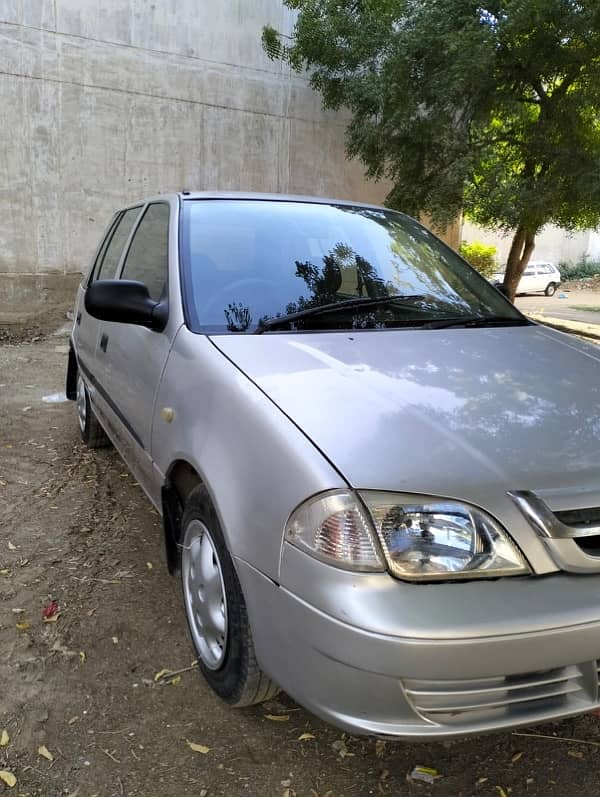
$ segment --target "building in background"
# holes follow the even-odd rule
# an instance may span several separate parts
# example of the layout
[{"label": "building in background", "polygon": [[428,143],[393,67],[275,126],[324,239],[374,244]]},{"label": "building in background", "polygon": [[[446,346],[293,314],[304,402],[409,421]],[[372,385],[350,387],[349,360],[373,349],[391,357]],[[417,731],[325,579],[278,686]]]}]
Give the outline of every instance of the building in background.
[{"label": "building in background", "polygon": [[269,61],[260,44],[261,27],[268,23],[290,34],[294,18],[279,0],[36,0],[0,0],[0,101],[4,129],[0,144],[0,320],[18,319],[40,311],[40,307],[69,300],[113,211],[128,202],[161,191],[192,189],[245,190],[315,194],[378,202],[384,199],[387,187],[366,181],[360,164],[344,159],[344,117],[322,110],[320,97],[311,90],[303,77],[291,73],[282,63]]},{"label": "building in background", "polygon": [[[592,230],[570,233],[552,225],[546,225],[536,237],[536,244],[532,259],[549,261],[557,265],[562,262],[575,263],[586,257],[594,261],[600,261],[600,234]],[[465,220],[462,227],[462,240],[469,242],[478,241],[498,247],[497,257],[499,265],[506,264],[513,235],[505,235],[489,230],[484,229]]]}]

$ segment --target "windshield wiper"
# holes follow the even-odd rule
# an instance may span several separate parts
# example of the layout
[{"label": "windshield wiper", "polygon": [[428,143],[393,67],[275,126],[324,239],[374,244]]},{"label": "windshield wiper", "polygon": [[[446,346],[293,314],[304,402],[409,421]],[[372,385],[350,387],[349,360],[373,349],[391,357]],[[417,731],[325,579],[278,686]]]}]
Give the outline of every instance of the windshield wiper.
[{"label": "windshield wiper", "polygon": [[427,322],[418,327],[422,329],[442,329],[454,327],[487,327],[510,326],[520,326],[529,325],[533,324],[527,318],[512,318],[505,316],[491,315],[489,316],[468,316],[449,318],[444,318]]},{"label": "windshield wiper", "polygon": [[297,320],[330,313],[334,313],[340,310],[358,307],[376,307],[394,303],[410,305],[417,301],[421,301],[428,298],[424,295],[410,294],[411,295],[395,294],[376,298],[366,297],[358,297],[308,308],[296,312],[283,315],[260,322],[253,334],[260,334],[264,332]]}]

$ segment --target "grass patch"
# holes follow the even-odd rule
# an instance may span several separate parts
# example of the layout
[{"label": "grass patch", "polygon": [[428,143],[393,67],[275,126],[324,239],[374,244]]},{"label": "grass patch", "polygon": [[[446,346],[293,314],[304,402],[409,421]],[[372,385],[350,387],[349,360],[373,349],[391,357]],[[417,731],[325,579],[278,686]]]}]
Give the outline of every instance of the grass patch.
[{"label": "grass patch", "polygon": [[595,312],[600,313],[600,306],[575,305],[569,305],[569,308],[580,311]]}]

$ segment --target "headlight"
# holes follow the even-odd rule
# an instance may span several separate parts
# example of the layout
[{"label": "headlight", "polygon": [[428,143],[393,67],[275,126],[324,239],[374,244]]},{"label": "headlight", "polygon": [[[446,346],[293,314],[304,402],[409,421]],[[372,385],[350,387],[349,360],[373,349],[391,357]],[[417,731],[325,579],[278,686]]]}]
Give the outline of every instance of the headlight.
[{"label": "headlight", "polygon": [[366,491],[359,494],[370,512],[390,572],[399,578],[416,581],[482,577],[493,577],[522,574],[530,572],[522,554],[495,520],[480,510],[462,503],[442,499]]},{"label": "headlight", "polygon": [[286,526],[285,535],[286,540],[297,547],[328,563],[347,569],[362,571],[382,571],[386,569],[374,538],[374,533],[370,519],[360,501],[351,492],[335,491],[317,496],[300,505],[292,514]]}]

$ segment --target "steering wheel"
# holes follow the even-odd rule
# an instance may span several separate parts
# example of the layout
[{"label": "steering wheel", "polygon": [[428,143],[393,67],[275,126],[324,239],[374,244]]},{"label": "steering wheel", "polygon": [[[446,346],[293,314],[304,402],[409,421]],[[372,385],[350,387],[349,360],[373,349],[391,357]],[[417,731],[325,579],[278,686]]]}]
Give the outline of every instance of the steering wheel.
[{"label": "steering wheel", "polygon": [[255,286],[265,288],[272,292],[277,287],[277,283],[272,280],[257,278],[247,278],[234,281],[218,291],[202,309],[202,315],[209,318],[212,310],[225,299],[226,303],[222,310],[227,309],[229,303],[235,302],[235,297],[231,296],[232,292],[245,287]]}]

